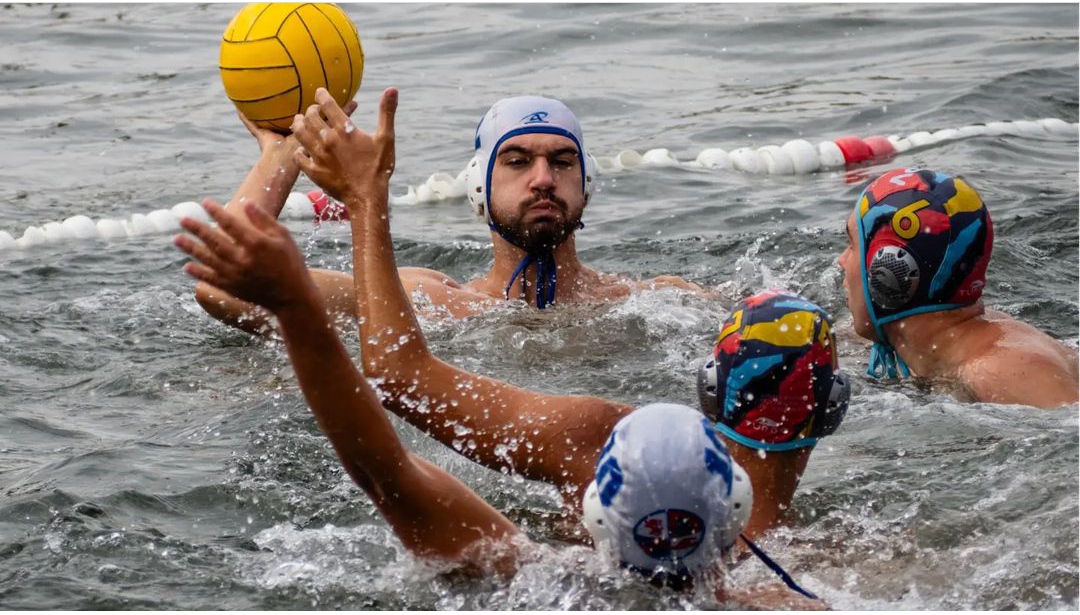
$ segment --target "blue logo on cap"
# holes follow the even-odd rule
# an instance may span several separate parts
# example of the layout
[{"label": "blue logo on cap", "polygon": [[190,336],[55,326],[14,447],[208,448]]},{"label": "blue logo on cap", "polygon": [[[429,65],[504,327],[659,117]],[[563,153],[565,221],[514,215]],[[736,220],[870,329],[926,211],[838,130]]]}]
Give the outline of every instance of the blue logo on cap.
[{"label": "blue logo on cap", "polygon": [[520,121],[524,124],[547,123],[546,117],[550,114],[545,111],[537,111],[526,116]]}]

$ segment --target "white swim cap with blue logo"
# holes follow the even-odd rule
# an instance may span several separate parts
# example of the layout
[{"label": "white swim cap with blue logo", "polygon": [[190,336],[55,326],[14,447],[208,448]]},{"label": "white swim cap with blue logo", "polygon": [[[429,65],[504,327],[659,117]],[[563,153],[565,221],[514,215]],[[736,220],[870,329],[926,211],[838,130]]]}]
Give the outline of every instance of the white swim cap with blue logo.
[{"label": "white swim cap with blue logo", "polygon": [[741,467],[733,461],[711,422],[701,413],[687,406],[657,403],[637,409],[616,424],[598,462],[595,480],[589,486],[583,500],[584,522],[598,548],[611,550],[624,564],[649,573],[692,574],[720,561],[724,553],[732,547],[749,518],[753,496],[750,480]]},{"label": "white swim cap with blue logo", "polygon": [[595,170],[595,161],[585,153],[582,128],[577,118],[567,106],[558,100],[536,96],[520,96],[500,100],[491,107],[477,126],[474,142],[475,156],[468,164],[465,177],[468,197],[477,215],[483,214],[490,225],[494,224],[490,212],[491,177],[496,155],[502,143],[513,137],[524,134],[554,134],[566,137],[575,143],[582,172],[582,192],[587,198],[590,194]]},{"label": "white swim cap with blue logo", "polygon": [[[483,213],[490,228],[517,248],[526,249],[496,223],[492,215],[490,198],[492,175],[499,148],[506,141],[516,136],[528,134],[551,134],[565,137],[576,145],[582,177],[581,190],[587,204],[595,172],[595,161],[585,151],[581,126],[573,112],[561,101],[537,96],[522,96],[500,100],[493,105],[478,124],[474,138],[475,155],[466,168],[465,177],[468,198],[477,214]],[[556,295],[557,270],[552,247],[538,252],[525,254],[504,290],[508,300],[514,280],[531,265],[535,265],[534,278],[537,308],[542,309],[554,303]]]}]

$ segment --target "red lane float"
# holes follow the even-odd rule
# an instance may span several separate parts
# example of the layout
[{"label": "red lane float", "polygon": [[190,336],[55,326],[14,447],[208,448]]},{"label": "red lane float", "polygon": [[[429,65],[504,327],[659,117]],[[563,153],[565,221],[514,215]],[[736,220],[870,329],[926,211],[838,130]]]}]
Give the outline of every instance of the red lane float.
[{"label": "red lane float", "polygon": [[834,140],[834,142],[841,150],[844,156],[845,163],[849,165],[856,164],[873,158],[873,152],[869,145],[857,136],[847,135]]}]

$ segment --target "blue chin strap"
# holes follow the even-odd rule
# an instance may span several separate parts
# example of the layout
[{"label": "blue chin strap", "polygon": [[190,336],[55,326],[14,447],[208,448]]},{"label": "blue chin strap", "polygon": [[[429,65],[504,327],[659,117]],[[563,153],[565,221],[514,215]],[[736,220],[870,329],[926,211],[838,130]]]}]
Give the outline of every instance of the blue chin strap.
[{"label": "blue chin strap", "polygon": [[883,327],[885,323],[877,318],[869,290],[869,279],[866,267],[866,244],[862,218],[857,214],[860,248],[860,268],[865,304],[869,318],[879,340],[873,343],[866,374],[879,380],[884,377],[893,378],[908,378],[911,374],[910,370],[902,358],[889,342]]},{"label": "blue chin strap", "polygon": [[773,560],[759,547],[747,537],[740,533],[740,537],[755,555],[779,577],[792,590],[810,599],[819,599],[816,595],[798,585],[796,581],[777,563]]},{"label": "blue chin strap", "polygon": [[549,305],[554,304],[556,293],[557,268],[552,251],[549,251],[539,255],[528,254],[522,259],[512,275],[505,289],[505,296],[509,300],[510,290],[518,276],[523,274],[529,265],[536,263],[535,285],[536,289],[536,305],[538,309],[543,309]]},{"label": "blue chin strap", "polygon": [[[552,134],[565,137],[571,140],[577,148],[582,180],[581,188],[584,195],[586,188],[586,167],[585,154],[577,137],[572,133],[560,127],[544,125],[546,126],[527,126],[512,130],[501,136],[494,146],[488,160],[485,177],[485,198],[489,228],[520,249],[494,221],[491,211],[491,179],[496,159],[495,153],[504,141],[520,134]],[[535,264],[536,308],[543,309],[554,304],[556,296],[557,268],[552,249],[538,254],[527,254],[518,264],[505,289],[505,298],[510,299],[510,290],[518,276],[523,274],[530,265]],[[584,228],[584,223],[578,222],[578,230]]]}]

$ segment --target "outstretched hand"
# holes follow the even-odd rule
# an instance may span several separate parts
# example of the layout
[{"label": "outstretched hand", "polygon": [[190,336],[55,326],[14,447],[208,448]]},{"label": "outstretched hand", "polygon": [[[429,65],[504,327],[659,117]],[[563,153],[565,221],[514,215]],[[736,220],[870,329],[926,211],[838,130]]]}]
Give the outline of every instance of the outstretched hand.
[{"label": "outstretched hand", "polygon": [[395,166],[395,136],[394,121],[398,100],[398,91],[392,87],[385,90],[381,99],[377,130],[370,134],[356,127],[345,112],[323,87],[316,91],[317,104],[310,106],[305,114],[296,116],[292,125],[293,133],[302,147],[293,156],[302,171],[328,194],[352,209],[372,198],[387,199],[390,178]]},{"label": "outstretched hand", "polygon": [[246,202],[241,213],[238,207],[227,209],[210,199],[203,201],[203,207],[219,227],[186,217],[179,222],[182,227],[201,241],[197,241],[188,235],[176,235],[174,245],[197,260],[183,266],[186,273],[237,298],[262,306],[275,313],[298,303],[313,292],[313,283],[306,269],[303,257],[288,231],[256,203]]},{"label": "outstretched hand", "polygon": [[[277,147],[284,147],[289,151],[289,155],[298,148],[299,144],[293,134],[283,134],[268,128],[261,127],[250,120],[241,112],[237,111],[238,118],[256,140],[262,153]],[[351,116],[359,104],[355,101],[350,99],[342,109],[346,116]]]}]

